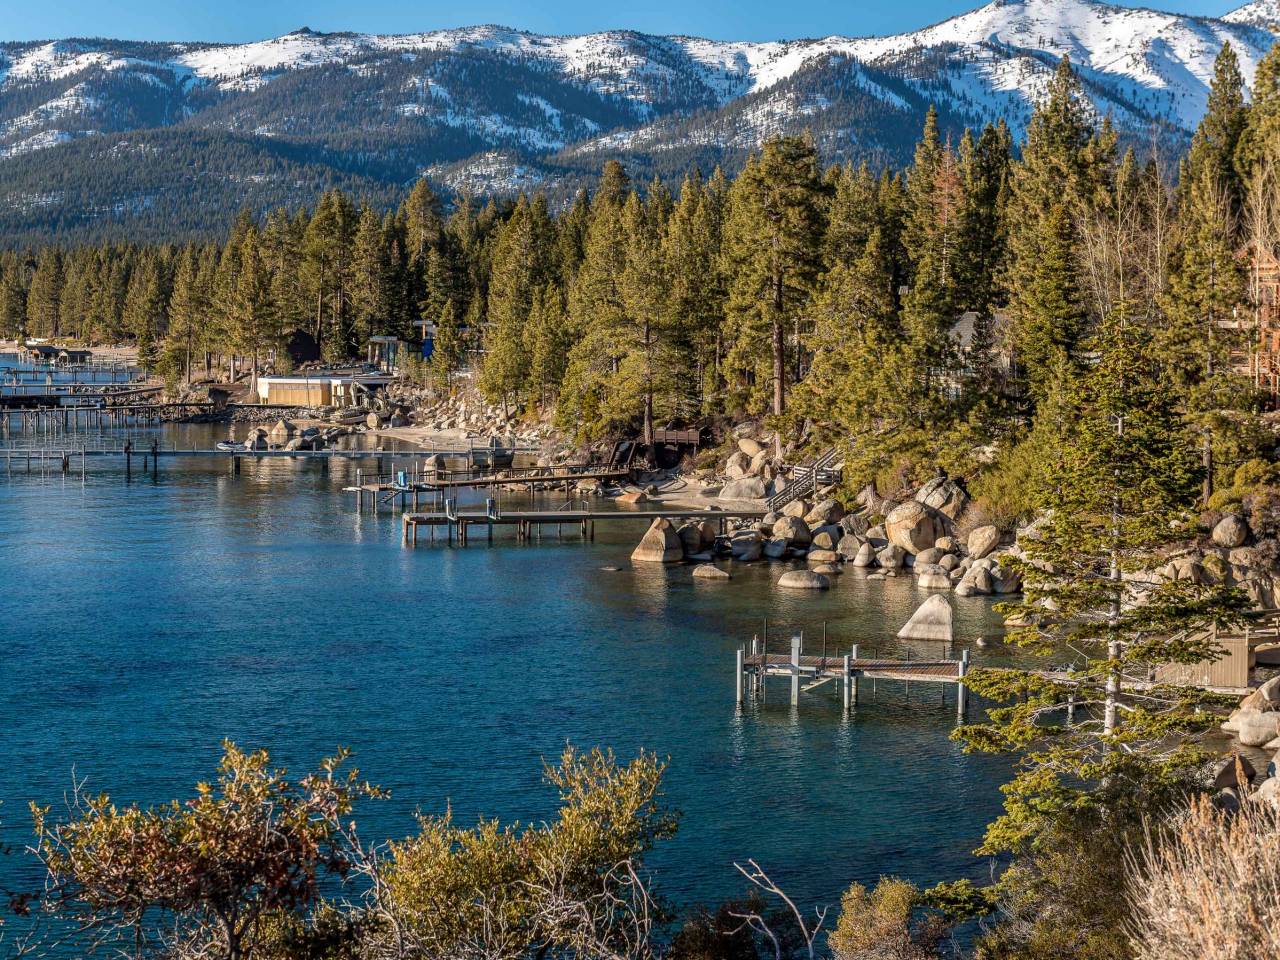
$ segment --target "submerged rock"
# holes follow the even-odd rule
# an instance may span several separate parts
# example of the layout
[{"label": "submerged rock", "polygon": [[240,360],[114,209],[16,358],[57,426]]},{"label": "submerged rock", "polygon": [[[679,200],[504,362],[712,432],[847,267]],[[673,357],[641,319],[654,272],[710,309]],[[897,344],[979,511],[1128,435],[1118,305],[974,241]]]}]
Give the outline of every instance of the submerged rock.
[{"label": "submerged rock", "polygon": [[692,575],[696,578],[702,579],[726,581],[732,578],[730,573],[710,563],[704,563],[694,568]]},{"label": "submerged rock", "polygon": [[827,576],[811,570],[793,570],[783,574],[778,583],[779,587],[798,589],[811,589],[824,590],[830,588],[830,582]]}]

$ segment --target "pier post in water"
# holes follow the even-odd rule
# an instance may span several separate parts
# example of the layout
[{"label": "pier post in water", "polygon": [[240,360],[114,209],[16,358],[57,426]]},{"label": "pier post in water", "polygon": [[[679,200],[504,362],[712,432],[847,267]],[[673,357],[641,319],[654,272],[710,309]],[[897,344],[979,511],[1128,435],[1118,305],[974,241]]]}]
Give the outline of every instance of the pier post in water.
[{"label": "pier post in water", "polygon": [[851,689],[853,681],[851,663],[851,656],[844,655],[842,665],[843,695],[843,708],[846,713],[850,710],[852,703],[852,693]]},{"label": "pier post in water", "polygon": [[966,713],[967,700],[967,689],[964,684],[964,679],[968,671],[969,661],[969,650],[961,651],[961,657],[958,668],[958,677],[957,718],[962,721]]},{"label": "pier post in water", "polygon": [[745,676],[744,651],[742,647],[739,647],[736,652],[735,687],[736,705],[741,706],[744,700],[744,682]]},{"label": "pier post in water", "polygon": [[799,634],[791,638],[791,706],[798,706],[800,689],[800,662],[802,638]]}]

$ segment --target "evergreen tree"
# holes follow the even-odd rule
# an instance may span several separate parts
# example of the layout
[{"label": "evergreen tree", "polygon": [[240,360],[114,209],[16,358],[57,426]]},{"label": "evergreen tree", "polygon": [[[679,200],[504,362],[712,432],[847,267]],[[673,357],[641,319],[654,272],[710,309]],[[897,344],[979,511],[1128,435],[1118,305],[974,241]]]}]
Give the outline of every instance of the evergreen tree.
[{"label": "evergreen tree", "polygon": [[751,158],[731,187],[724,246],[728,287],[728,335],[730,344],[725,364],[749,410],[780,415],[785,411],[788,378],[787,339],[798,328],[813,294],[822,265],[823,203],[815,149],[810,139],[789,137],[769,139],[759,156]]},{"label": "evergreen tree", "polygon": [[824,263],[829,270],[839,265],[851,266],[862,256],[871,231],[879,225],[880,215],[877,182],[865,162],[857,167],[846,165],[835,172],[830,188],[831,198],[828,210],[828,223],[824,238]]},{"label": "evergreen tree", "polygon": [[1237,254],[1243,233],[1241,219],[1242,191],[1236,160],[1245,121],[1243,82],[1234,53],[1228,43],[1218,56],[1207,110],[1193,138],[1191,150],[1183,163],[1178,191],[1179,229],[1171,261],[1169,285],[1164,301],[1165,322],[1160,325],[1160,351],[1170,384],[1179,392],[1187,410],[1200,420],[1203,467],[1203,500],[1207,502],[1213,491],[1213,457],[1216,411],[1237,404],[1241,385],[1231,371],[1231,353],[1244,345],[1240,329],[1230,322],[1246,298],[1246,271]]},{"label": "evergreen tree", "polygon": [[[1256,168],[1280,140],[1280,46],[1273,45],[1257,66],[1249,104],[1244,110],[1243,128],[1239,132],[1235,158],[1236,174],[1242,184],[1250,179]],[[1234,105],[1228,89],[1224,89],[1214,105],[1218,106],[1219,121],[1216,125],[1222,132],[1218,139],[1219,145],[1225,145],[1234,129],[1235,114],[1231,109]],[[1228,87],[1229,78],[1223,78],[1222,87]]]},{"label": "evergreen tree", "polygon": [[[1076,379],[1070,398],[1070,433],[1057,445],[1037,497],[1042,519],[1034,536],[1020,539],[1021,555],[1005,560],[1024,579],[1023,601],[1005,607],[1018,625],[1010,634],[1011,641],[1042,652],[1071,650],[1082,656],[1064,682],[1021,671],[977,672],[968,683],[979,695],[1013,703],[990,711],[987,721],[961,728],[956,734],[970,749],[1025,751],[1018,775],[1006,788],[1005,814],[989,827],[984,852],[1024,851],[1040,837],[1057,814],[1093,803],[1110,785],[1173,778],[1193,767],[1204,755],[1179,737],[1216,723],[1213,714],[1197,709],[1202,696],[1197,690],[1148,684],[1153,667],[1197,662],[1215,653],[1210,626],[1231,624],[1238,616],[1245,598],[1225,585],[1203,586],[1162,573],[1166,545],[1189,534],[1198,472],[1175,401],[1159,380],[1156,352],[1141,327],[1127,320],[1124,307],[1106,318],[1091,344],[1098,361]],[[1061,722],[1070,704],[1075,721]]]},{"label": "evergreen tree", "polygon": [[136,343],[140,365],[147,370],[154,369],[159,359],[158,341],[164,329],[167,300],[159,264],[154,253],[142,257],[133,270],[129,280],[123,311],[124,324]]},{"label": "evergreen tree", "polygon": [[51,245],[40,252],[31,278],[26,307],[28,331],[39,336],[57,338],[61,335],[61,300],[64,281],[62,251]]},{"label": "evergreen tree", "polygon": [[724,280],[720,270],[722,262],[720,228],[715,199],[696,175],[689,175],[685,180],[661,241],[664,279],[663,323],[676,354],[688,369],[681,378],[686,386],[683,406],[688,413],[699,409],[710,413],[712,397],[718,389],[721,352],[721,324],[725,303]]},{"label": "evergreen tree", "polygon": [[572,344],[569,335],[569,324],[563,296],[559,284],[550,281],[536,296],[524,333],[526,350],[529,356],[529,388],[541,402],[548,403],[556,400],[564,377]]},{"label": "evergreen tree", "polygon": [[1012,341],[1018,368],[1033,399],[1041,400],[1063,353],[1074,355],[1079,339],[1088,332],[1088,317],[1078,292],[1080,288],[1076,220],[1090,204],[1099,185],[1098,149],[1091,149],[1093,131],[1079,81],[1067,58],[1062,59],[1042,103],[1038,104],[1029,125],[1021,159],[1012,169],[1008,218],[1008,264],[1004,279],[1012,328]]},{"label": "evergreen tree", "polygon": [[453,376],[461,364],[464,354],[464,345],[461,327],[452,301],[447,299],[434,319],[434,332],[430,365],[432,379],[438,389],[445,391],[449,389]]},{"label": "evergreen tree", "polygon": [[372,335],[389,333],[393,299],[391,288],[392,269],[391,258],[381,220],[367,205],[361,212],[356,229],[352,256],[351,309],[356,340],[364,345]]},{"label": "evergreen tree", "polygon": [[535,296],[551,275],[551,245],[553,234],[544,203],[530,202],[527,196],[521,195],[510,217],[499,232],[494,251],[488,298],[488,323],[484,340],[484,356],[479,383],[490,401],[503,403],[505,409],[519,402],[528,385],[529,357],[524,345],[524,328],[531,313]]},{"label": "evergreen tree", "polygon": [[191,382],[194,357],[201,340],[206,307],[199,280],[199,268],[196,250],[188,245],[180,256],[174,278],[168,308],[169,325],[166,346],[166,365],[169,370],[183,377],[188,387]]},{"label": "evergreen tree", "polygon": [[235,350],[250,359],[250,396],[256,396],[259,365],[273,346],[274,324],[271,315],[270,279],[259,249],[257,230],[251,230],[244,238],[239,253],[239,266],[235,293],[232,303],[232,334]]}]

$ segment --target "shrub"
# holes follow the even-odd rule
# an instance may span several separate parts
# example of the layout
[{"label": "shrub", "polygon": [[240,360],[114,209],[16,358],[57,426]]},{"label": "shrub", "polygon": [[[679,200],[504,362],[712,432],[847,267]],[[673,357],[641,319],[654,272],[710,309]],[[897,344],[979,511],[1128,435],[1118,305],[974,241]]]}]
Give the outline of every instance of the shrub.
[{"label": "shrub", "polygon": [[912,883],[896,878],[881,878],[872,891],[855,882],[842,897],[840,917],[828,940],[835,960],[932,960],[938,956],[938,947],[946,931],[946,924],[936,915],[930,914],[917,918],[917,909],[921,902],[921,893]]},{"label": "shrub", "polygon": [[1132,900],[1134,914],[1132,942],[1137,960],[1272,960],[1280,954],[1280,813],[1268,803],[1248,802],[1235,817],[1218,812],[1206,799],[1198,799],[1178,821],[1172,838],[1164,843],[1150,841],[1134,861],[1141,875],[1134,885]]}]

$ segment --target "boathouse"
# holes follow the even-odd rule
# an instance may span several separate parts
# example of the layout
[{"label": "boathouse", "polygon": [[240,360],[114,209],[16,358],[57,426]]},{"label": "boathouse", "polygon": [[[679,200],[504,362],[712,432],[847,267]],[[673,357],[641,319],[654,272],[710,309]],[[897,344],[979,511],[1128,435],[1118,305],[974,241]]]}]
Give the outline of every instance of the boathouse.
[{"label": "boathouse", "polygon": [[360,404],[368,393],[384,389],[394,378],[388,374],[317,372],[303,375],[259,376],[257,384],[259,402],[266,404],[314,407],[325,406],[346,407]]}]

